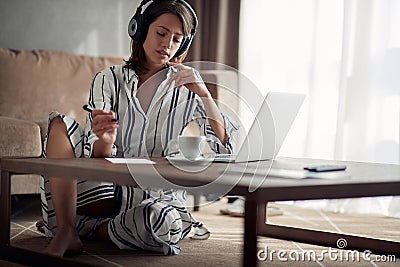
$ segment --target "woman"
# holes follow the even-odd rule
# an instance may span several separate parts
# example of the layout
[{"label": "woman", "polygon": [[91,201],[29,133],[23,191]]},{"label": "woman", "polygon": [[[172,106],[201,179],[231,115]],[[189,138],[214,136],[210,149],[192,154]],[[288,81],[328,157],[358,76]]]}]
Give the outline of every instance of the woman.
[{"label": "woman", "polygon": [[[189,47],[197,26],[197,18],[190,6],[182,0],[145,0],[140,4],[129,26],[129,32],[132,39],[132,52],[129,60],[122,65],[111,67],[97,74],[93,80],[88,104],[93,110],[87,117],[85,131],[81,130],[74,120],[66,116],[54,113],[50,115],[48,132],[42,156],[50,158],[90,157],[109,157],[166,156],[168,143],[180,134],[188,122],[195,119],[202,133],[215,141],[212,148],[216,151],[230,151],[230,138],[236,128],[227,117],[221,114],[197,71],[181,64]],[[50,255],[62,256],[67,252],[78,252],[82,250],[81,238],[96,236],[106,240],[110,240],[120,248],[127,249],[143,249],[161,252],[167,255],[177,254],[180,250],[177,243],[187,235],[192,226],[197,227],[206,239],[209,235],[207,229],[194,219],[186,209],[186,192],[176,190],[157,190],[115,185],[103,182],[69,180],[55,177],[42,177],[42,200],[43,224],[46,234],[53,237],[46,251]],[[142,7],[149,2],[150,3],[143,12]],[[124,127],[119,126],[118,121],[123,123]]]}]

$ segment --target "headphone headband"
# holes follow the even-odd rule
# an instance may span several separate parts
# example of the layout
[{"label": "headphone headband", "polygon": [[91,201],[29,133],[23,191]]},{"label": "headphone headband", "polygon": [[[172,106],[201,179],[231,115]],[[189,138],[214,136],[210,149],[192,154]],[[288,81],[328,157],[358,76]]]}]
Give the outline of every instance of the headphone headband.
[{"label": "headphone headband", "polygon": [[[160,0],[143,0],[138,7],[135,13],[129,22],[128,31],[129,36],[136,42],[140,44],[143,44],[146,38],[148,30],[149,25],[147,16],[145,12],[148,6],[157,1],[162,1]],[[193,20],[193,24],[189,36],[185,36],[182,41],[180,46],[174,56],[174,57],[178,57],[187,51],[192,41],[197,29],[198,22],[196,14],[193,9],[188,3],[183,0],[177,0],[181,3],[188,9],[192,16]]]}]

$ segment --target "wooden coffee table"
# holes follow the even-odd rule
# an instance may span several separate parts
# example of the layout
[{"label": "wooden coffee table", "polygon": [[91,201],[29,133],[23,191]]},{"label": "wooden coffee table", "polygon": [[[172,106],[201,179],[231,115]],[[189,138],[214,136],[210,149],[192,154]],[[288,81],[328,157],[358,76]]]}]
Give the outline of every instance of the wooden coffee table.
[{"label": "wooden coffee table", "polygon": [[[300,170],[305,166],[324,164],[345,164],[351,177],[332,179],[294,179],[243,175],[239,177],[237,173],[223,172],[228,164],[214,163],[202,172],[190,173],[177,169],[162,158],[153,158],[155,165],[137,165],[113,164],[103,159],[69,159],[63,160],[57,159],[23,158],[18,159],[4,158],[0,160],[1,172],[0,256],[4,259],[30,265],[37,260],[44,261],[52,265],[63,266],[71,266],[71,260],[49,256],[39,253],[11,246],[10,241],[10,178],[12,174],[38,174],[68,178],[108,181],[128,185],[142,185],[143,181],[155,181],[161,187],[169,187],[173,185],[185,186],[189,191],[218,194],[219,193],[241,195],[245,197],[244,251],[243,266],[257,266],[257,236],[262,235],[270,237],[326,246],[335,248],[338,238],[344,238],[347,242],[346,249],[363,250],[367,249],[377,253],[400,255],[400,242],[342,234],[302,229],[276,225],[266,224],[266,206],[268,202],[292,200],[327,199],[400,195],[400,165],[363,163],[357,162],[343,162],[322,160],[287,158],[279,158],[273,161],[273,169]],[[251,179],[259,179],[260,186],[253,192],[249,192],[249,184]],[[80,264],[73,261],[74,265]],[[159,180],[161,176],[163,181]]]}]

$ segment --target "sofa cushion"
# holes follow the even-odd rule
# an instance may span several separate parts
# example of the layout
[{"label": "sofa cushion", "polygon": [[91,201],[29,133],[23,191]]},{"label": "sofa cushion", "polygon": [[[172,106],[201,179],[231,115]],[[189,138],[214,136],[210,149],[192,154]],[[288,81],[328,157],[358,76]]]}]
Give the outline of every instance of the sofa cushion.
[{"label": "sofa cushion", "polygon": [[1,68],[0,77],[0,116],[10,117],[27,120],[41,120],[46,119],[51,111],[58,111],[63,114],[67,114],[72,117],[78,120],[79,123],[84,123],[86,114],[82,109],[82,105],[88,102],[89,91],[92,79],[96,73],[110,66],[124,63],[123,59],[114,57],[96,57],[75,55],[63,52],[55,51],[43,51],[39,50],[29,51],[20,51],[0,48],[0,64]]},{"label": "sofa cushion", "polygon": [[11,178],[11,193],[12,195],[19,194],[36,194],[40,193],[40,176],[38,175],[31,175],[27,174],[29,175],[12,175]]},{"label": "sofa cushion", "polygon": [[5,117],[0,117],[0,157],[36,157],[41,155],[42,146],[41,144],[40,129],[39,125],[31,121],[22,120],[13,118]]}]

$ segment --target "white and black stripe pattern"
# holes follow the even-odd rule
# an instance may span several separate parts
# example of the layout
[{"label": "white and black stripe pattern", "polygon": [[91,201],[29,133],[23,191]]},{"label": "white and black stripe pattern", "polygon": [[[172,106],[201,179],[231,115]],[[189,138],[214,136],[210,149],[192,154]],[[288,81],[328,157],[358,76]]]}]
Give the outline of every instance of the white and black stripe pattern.
[{"label": "white and black stripe pattern", "polygon": [[178,242],[186,236],[190,231],[193,221],[191,216],[184,206],[183,200],[186,196],[183,191],[167,190],[148,190],[144,191],[138,188],[122,186],[122,203],[120,213],[108,222],[108,230],[112,241],[121,249],[134,249],[132,250],[144,249],[163,253],[167,255],[179,254],[180,250]]}]

